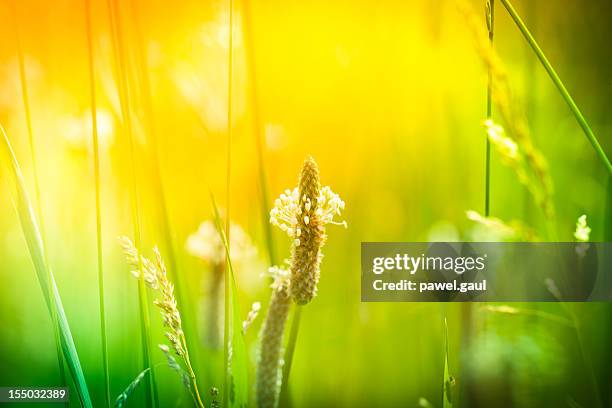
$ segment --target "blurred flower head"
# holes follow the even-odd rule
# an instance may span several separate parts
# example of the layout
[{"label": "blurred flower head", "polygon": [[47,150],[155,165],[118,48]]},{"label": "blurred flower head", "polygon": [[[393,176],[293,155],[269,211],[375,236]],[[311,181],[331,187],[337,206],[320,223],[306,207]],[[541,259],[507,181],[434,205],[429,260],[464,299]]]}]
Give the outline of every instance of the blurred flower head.
[{"label": "blurred flower head", "polygon": [[[201,223],[197,231],[188,236],[186,243],[187,251],[192,255],[206,262],[217,265],[225,263],[225,249],[218,232],[213,222],[209,220]],[[253,257],[256,253],[256,249],[247,233],[237,224],[231,222],[230,229],[230,247],[231,257],[233,261],[241,261]]]}]

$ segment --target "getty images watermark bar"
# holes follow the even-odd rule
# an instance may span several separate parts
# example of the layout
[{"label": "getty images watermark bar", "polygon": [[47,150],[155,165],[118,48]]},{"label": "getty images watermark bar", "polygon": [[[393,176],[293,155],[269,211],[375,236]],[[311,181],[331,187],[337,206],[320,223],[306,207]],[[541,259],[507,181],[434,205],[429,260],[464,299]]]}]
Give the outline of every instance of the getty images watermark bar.
[{"label": "getty images watermark bar", "polygon": [[612,301],[612,242],[516,243],[474,243],[470,242],[436,243],[399,243],[365,242],[361,244],[361,300],[365,302],[482,301]]}]

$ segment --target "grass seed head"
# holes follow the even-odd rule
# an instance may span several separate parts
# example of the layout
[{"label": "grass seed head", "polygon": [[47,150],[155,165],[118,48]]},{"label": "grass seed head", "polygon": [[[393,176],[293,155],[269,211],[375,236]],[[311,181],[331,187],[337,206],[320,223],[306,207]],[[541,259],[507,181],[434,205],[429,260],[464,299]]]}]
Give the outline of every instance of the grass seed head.
[{"label": "grass seed head", "polygon": [[259,312],[261,308],[261,303],[259,302],[254,302],[246,318],[243,322],[243,335],[246,334],[246,333],[248,329],[253,323],[257,317]]},{"label": "grass seed head", "polygon": [[499,239],[507,241],[525,241],[527,242],[540,241],[540,239],[534,231],[519,221],[515,220],[507,223],[500,219],[495,217],[486,217],[473,210],[470,210],[465,213],[468,219],[484,227],[491,232]]},{"label": "grass seed head", "polygon": [[[525,115],[521,108],[522,104],[514,97],[506,68],[490,42],[487,28],[491,29],[488,12],[486,16],[487,24],[484,24],[471,7],[465,0],[457,0],[458,7],[468,28],[472,32],[476,49],[491,78],[492,98],[496,108],[511,138],[520,154],[522,165],[518,166],[518,158],[505,164],[511,164],[514,171],[521,170],[517,175],[518,179],[530,192],[547,217],[552,218],[555,212],[552,199],[553,187],[546,160],[541,153],[534,145]],[[495,144],[495,134],[491,135],[492,127],[487,126],[490,141]],[[502,147],[502,154],[507,153],[510,146],[504,146],[496,145],[496,149]]]},{"label": "grass seed head", "polygon": [[174,286],[168,279],[165,265],[158,249],[154,247],[155,260],[154,262],[139,253],[137,249],[129,238],[120,236],[119,240],[125,254],[128,264],[134,269],[130,272],[139,280],[142,275],[147,286],[154,290],[158,291],[161,296],[154,300],[154,304],[160,309],[164,325],[169,328],[166,335],[177,355],[181,356],[185,356],[185,350],[183,344],[183,333],[181,317],[174,294]]}]

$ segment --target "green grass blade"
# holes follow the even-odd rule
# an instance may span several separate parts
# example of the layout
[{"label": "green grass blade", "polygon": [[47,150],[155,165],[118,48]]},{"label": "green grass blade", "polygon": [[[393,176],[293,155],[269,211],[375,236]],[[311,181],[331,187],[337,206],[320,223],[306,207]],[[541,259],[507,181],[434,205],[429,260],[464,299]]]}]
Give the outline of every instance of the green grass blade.
[{"label": "green grass blade", "polygon": [[[38,167],[36,158],[32,122],[29,98],[28,85],[24,52],[21,41],[19,16],[16,3],[12,4],[15,23],[15,40],[17,52],[21,93],[27,130],[28,142],[30,150],[34,183],[34,188],[37,214],[39,225],[39,229],[43,245],[45,246],[45,240],[42,209]],[[51,308],[51,315],[53,324],[57,358],[58,362],[58,370],[60,375],[61,385],[66,386],[67,382],[62,355],[58,321],[54,308]],[[52,297],[51,292],[48,297]],[[46,263],[48,264],[47,259],[45,258]],[[51,280],[49,276],[47,280]]]},{"label": "green grass blade", "polygon": [[213,207],[216,226],[219,233],[225,249],[227,269],[229,276],[230,283],[229,288],[229,294],[231,305],[231,311],[230,322],[226,321],[226,325],[231,326],[230,338],[229,342],[231,345],[231,361],[223,368],[226,372],[227,382],[229,389],[227,390],[229,406],[234,407],[246,407],[248,403],[248,359],[245,340],[243,335],[240,309],[238,299],[236,281],[230,257],[229,247],[227,237],[224,231],[221,218],[214,197],[211,192],[211,199]]},{"label": "green grass blade", "polygon": [[[225,235],[225,242],[226,256],[229,262],[230,211],[231,173],[231,153],[233,122],[233,80],[233,15],[234,11],[233,0],[229,0],[229,23],[228,68],[228,95],[227,118],[227,143],[226,186],[226,204]],[[224,406],[228,407],[230,398],[229,391],[231,386],[229,369],[230,359],[229,349],[230,325],[230,282],[229,273],[226,272],[224,278],[224,335],[223,339],[224,343],[224,369],[228,371],[224,377],[223,398],[223,402]],[[218,219],[218,212],[215,206],[215,213]]]},{"label": "green grass blade", "polygon": [[158,216],[160,220],[160,228],[167,260],[169,266],[168,271],[175,285],[175,294],[178,302],[181,306],[181,314],[186,337],[192,359],[195,363],[196,371],[200,361],[200,352],[197,342],[198,335],[196,327],[196,320],[192,305],[188,300],[185,282],[181,273],[177,259],[173,232],[159,155],[159,140],[151,93],[151,85],[150,74],[147,64],[148,56],[140,18],[142,11],[137,6],[136,2],[132,1],[132,25],[134,29],[135,37],[133,50],[138,71],[138,76],[142,83],[140,91],[143,108],[144,123],[148,137],[151,173],[151,179],[158,205]]},{"label": "green grass blade", "polygon": [[47,264],[44,246],[37,219],[27,192],[20,167],[3,127],[0,124],[0,161],[13,182],[14,192],[13,197],[22,228],[35,269],[37,277],[50,313],[56,313],[62,353],[75,385],[82,406],[89,408],[92,404],[80,362],[61,300],[52,272]]},{"label": "green grass blade", "polygon": [[85,13],[88,56],[89,79],[90,85],[90,102],[92,126],[92,141],[94,156],[94,168],[96,231],[97,260],[100,324],[101,342],[104,384],[104,406],[110,406],[109,369],[108,360],[105,307],[104,276],[103,269],[102,235],[101,208],[100,165],[97,120],[97,110],[95,86],[95,75],[92,24],[91,23],[91,0],[85,0]]},{"label": "green grass blade", "polygon": [[532,49],[538,58],[572,112],[575,118],[598,155],[609,173],[612,174],[612,164],[607,156],[585,118],[558,75],[539,46],[531,33],[511,4],[508,0],[500,0]]},{"label": "green grass blade", "polygon": [[443,389],[443,408],[452,408],[452,388],[454,385],[454,379],[450,374],[448,361],[449,357],[448,334],[448,328],[446,319],[444,320],[445,336],[445,359],[444,366]]},{"label": "green grass blade", "polygon": [[253,129],[255,140],[257,157],[260,197],[260,208],[262,215],[263,227],[269,261],[271,265],[276,265],[276,259],[272,231],[269,219],[268,192],[266,173],[264,163],[264,153],[263,130],[258,101],[256,80],[257,80],[253,39],[251,22],[250,3],[246,0],[242,0],[242,7],[243,37],[244,44],[248,77],[249,85],[249,94],[253,119]]},{"label": "green grass blade", "polygon": [[[127,63],[127,48],[124,42],[120,11],[120,2],[116,0],[106,0],[109,11],[112,41],[115,60],[115,68],[117,76],[117,84],[121,113],[129,149],[129,153],[132,179],[131,188],[131,209],[134,226],[134,245],[139,250],[141,245],[140,229],[139,196],[137,180],[136,159],[136,149],[133,131],[131,104],[129,89],[130,88]],[[141,331],[142,353],[145,368],[151,368],[150,374],[146,381],[147,406],[159,407],[158,394],[155,379],[155,374],[151,359],[151,352],[150,315],[143,273],[138,283],[139,310]]]}]

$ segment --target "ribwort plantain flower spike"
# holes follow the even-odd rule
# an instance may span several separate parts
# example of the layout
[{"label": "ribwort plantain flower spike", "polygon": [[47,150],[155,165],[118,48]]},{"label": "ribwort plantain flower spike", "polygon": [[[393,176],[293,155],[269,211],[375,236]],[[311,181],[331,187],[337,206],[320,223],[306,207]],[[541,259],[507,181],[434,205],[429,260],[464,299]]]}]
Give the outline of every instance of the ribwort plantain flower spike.
[{"label": "ribwort plantain flower spike", "polygon": [[270,222],[284,231],[293,239],[292,254],[290,266],[291,276],[289,283],[289,294],[296,303],[301,305],[309,303],[316,295],[320,272],[320,264],[322,257],[321,249],[327,238],[325,230],[325,224],[342,225],[346,227],[346,221],[335,221],[335,217],[340,215],[345,206],[344,201],[327,186],[321,188],[318,165],[312,157],[308,157],[304,163],[299,177],[298,186],[292,190],[285,190],[275,202],[270,214]]},{"label": "ribwort plantain flower spike", "polygon": [[257,407],[262,408],[276,408],[282,377],[282,343],[285,326],[289,312],[291,301],[289,294],[289,271],[285,268],[274,266],[268,270],[274,280],[271,286],[273,291],[261,332],[261,346],[258,363],[256,385]]}]

